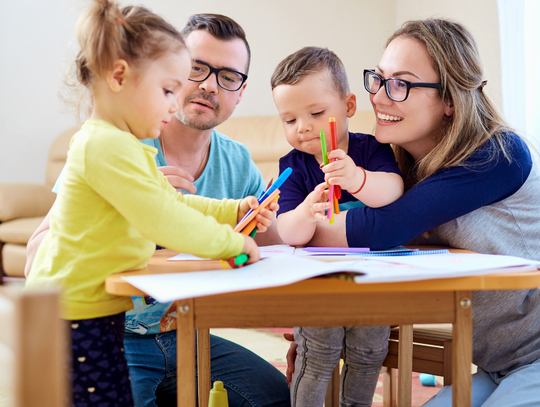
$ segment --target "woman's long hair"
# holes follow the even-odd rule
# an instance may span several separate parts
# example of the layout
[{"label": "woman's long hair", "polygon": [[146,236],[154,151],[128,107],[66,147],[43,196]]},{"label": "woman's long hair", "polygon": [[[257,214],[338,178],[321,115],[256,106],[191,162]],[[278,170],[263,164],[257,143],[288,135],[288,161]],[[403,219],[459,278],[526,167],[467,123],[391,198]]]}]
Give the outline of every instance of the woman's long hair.
[{"label": "woman's long hair", "polygon": [[505,148],[504,138],[501,133],[512,131],[501,116],[492,102],[482,90],[485,85],[482,67],[477,46],[471,33],[462,24],[440,18],[405,22],[387,41],[387,45],[397,37],[410,38],[424,45],[431,59],[432,65],[439,77],[441,85],[440,98],[454,107],[453,116],[444,116],[442,130],[435,141],[435,146],[426,156],[415,162],[410,154],[403,147],[393,146],[396,157],[404,178],[406,189],[410,189],[414,185],[441,169],[461,165],[480,146],[490,139],[495,141],[491,159],[502,153],[509,160],[511,159]]}]

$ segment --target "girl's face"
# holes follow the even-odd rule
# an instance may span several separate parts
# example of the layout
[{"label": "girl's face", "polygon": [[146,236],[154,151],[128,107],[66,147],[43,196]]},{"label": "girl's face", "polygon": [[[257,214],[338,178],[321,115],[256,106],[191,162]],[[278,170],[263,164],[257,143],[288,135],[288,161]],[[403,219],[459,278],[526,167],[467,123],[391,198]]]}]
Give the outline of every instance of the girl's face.
[{"label": "girl's face", "polygon": [[[445,115],[451,116],[454,108],[441,100],[438,95],[439,89],[412,87],[407,98],[404,102],[393,102],[387,95],[383,86],[376,94],[370,94],[370,99],[377,119],[376,123],[375,136],[380,143],[391,143],[402,147],[406,150],[417,160],[426,155],[435,145],[443,126],[443,120]],[[439,83],[438,75],[432,66],[431,60],[423,44],[413,39],[404,37],[397,37],[389,44],[376,68],[376,72],[386,79],[391,78],[398,78],[411,82]]]},{"label": "girl's face", "polygon": [[144,65],[132,85],[126,88],[126,123],[129,127],[129,131],[139,139],[152,138],[157,138],[165,126],[169,123],[179,106],[177,100],[180,89],[186,84],[191,67],[191,59],[186,49],[176,53],[168,53],[156,60]]}]

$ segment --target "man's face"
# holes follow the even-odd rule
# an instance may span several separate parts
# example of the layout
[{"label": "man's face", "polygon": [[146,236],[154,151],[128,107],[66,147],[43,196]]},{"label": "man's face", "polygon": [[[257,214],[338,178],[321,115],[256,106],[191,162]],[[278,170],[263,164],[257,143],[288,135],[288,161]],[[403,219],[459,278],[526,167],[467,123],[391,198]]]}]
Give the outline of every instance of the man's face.
[{"label": "man's face", "polygon": [[[218,85],[216,76],[213,72],[207,79],[201,82],[188,81],[182,88],[178,96],[180,107],[175,116],[179,121],[188,127],[200,130],[209,130],[220,124],[230,117],[235,107],[241,100],[246,85],[245,82],[238,91],[227,91]],[[225,68],[240,72],[246,73],[248,61],[248,54],[244,42],[240,39],[225,41],[217,39],[207,32],[202,30],[197,30],[189,34],[185,39],[192,61],[199,61],[218,69]]]}]

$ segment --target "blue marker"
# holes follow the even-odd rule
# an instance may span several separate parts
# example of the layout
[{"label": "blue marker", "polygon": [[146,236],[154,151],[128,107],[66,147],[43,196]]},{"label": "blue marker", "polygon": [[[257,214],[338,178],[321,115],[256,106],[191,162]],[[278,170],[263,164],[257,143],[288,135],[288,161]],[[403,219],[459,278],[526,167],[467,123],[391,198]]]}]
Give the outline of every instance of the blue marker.
[{"label": "blue marker", "polygon": [[[292,173],[292,168],[288,167],[287,169],[283,171],[274,183],[265,191],[261,195],[258,199],[260,205],[270,194],[281,186]],[[242,219],[237,223],[240,223],[250,215],[253,211],[251,208]]]}]

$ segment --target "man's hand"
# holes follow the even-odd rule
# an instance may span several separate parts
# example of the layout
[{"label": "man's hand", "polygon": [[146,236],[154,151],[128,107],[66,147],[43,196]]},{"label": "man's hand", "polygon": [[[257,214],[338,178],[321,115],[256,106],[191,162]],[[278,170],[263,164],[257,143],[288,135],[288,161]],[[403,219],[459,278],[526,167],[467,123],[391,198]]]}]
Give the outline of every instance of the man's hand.
[{"label": "man's hand", "polygon": [[196,193],[197,189],[193,184],[194,178],[190,174],[183,170],[179,168],[172,166],[164,166],[162,167],[158,167],[158,170],[162,172],[173,187],[177,189],[181,189],[186,191],[192,194]]}]

